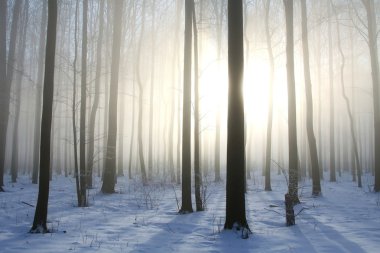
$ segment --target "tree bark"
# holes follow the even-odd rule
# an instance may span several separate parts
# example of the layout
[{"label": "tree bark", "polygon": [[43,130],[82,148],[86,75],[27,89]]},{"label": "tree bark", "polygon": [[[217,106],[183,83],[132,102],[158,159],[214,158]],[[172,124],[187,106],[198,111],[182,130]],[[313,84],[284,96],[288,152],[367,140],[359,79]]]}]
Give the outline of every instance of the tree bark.
[{"label": "tree bark", "polygon": [[[5,162],[6,144],[9,115],[10,100],[11,86],[13,78],[15,63],[15,51],[19,19],[22,1],[15,1],[13,11],[13,15],[10,34],[10,39],[8,53],[8,57],[5,68],[6,68],[6,74],[1,77],[5,77],[5,83],[0,88],[0,120],[0,183],[0,187],[3,186],[3,179]],[[4,20],[5,31],[4,32],[4,40],[6,40],[6,20]],[[6,7],[7,3],[5,3],[4,14],[5,14],[4,18],[6,18]],[[6,54],[6,51],[3,53]],[[3,42],[6,43],[6,41]]]},{"label": "tree bark", "polygon": [[202,178],[200,162],[200,141],[201,137],[200,124],[199,113],[200,115],[199,100],[199,73],[198,69],[199,65],[198,58],[198,34],[196,16],[194,0],[192,0],[193,12],[192,10],[193,31],[194,37],[193,41],[194,45],[194,183],[195,193],[196,211],[203,211],[204,209],[201,193]]},{"label": "tree bark", "polygon": [[100,94],[100,83],[101,75],[102,57],[101,53],[102,51],[102,47],[104,20],[104,13],[105,1],[100,1],[99,14],[99,30],[97,46],[96,60],[95,87],[95,91],[94,98],[90,114],[88,134],[88,142],[87,165],[87,187],[92,188],[93,184],[92,180],[94,161],[94,148],[95,140],[94,136],[95,128],[95,123],[99,104]]},{"label": "tree bark", "polygon": [[374,119],[374,136],[375,134],[374,143],[374,150],[375,170],[375,174],[374,191],[379,193],[380,189],[380,111],[379,88],[380,83],[379,80],[379,62],[378,58],[377,35],[377,29],[374,0],[362,0],[364,6],[367,14],[369,47],[371,62],[372,75],[373,97]]},{"label": "tree bark", "polygon": [[191,191],[191,82],[192,84],[191,77],[192,49],[192,28],[193,0],[185,0],[185,27],[184,50],[184,74],[183,93],[183,97],[182,142],[182,205],[179,213],[186,213],[193,212],[192,204]]},{"label": "tree bark", "polygon": [[15,104],[15,118],[13,130],[12,142],[13,144],[12,149],[11,170],[11,178],[13,183],[17,181],[19,162],[19,149],[18,144],[19,140],[18,136],[19,132],[19,125],[21,102],[22,78],[23,73],[24,69],[24,64],[26,41],[26,37],[28,24],[29,12],[29,2],[30,1],[26,0],[23,9],[24,13],[22,22],[22,26],[20,30],[21,37],[19,41],[18,56],[18,60],[17,64],[19,71],[16,77],[16,81],[14,86],[16,99]]},{"label": "tree bark", "polygon": [[272,40],[269,28],[269,17],[271,0],[268,0],[265,5],[265,17],[264,21],[265,23],[265,29],[268,53],[270,70],[269,71],[269,93],[268,108],[267,131],[266,142],[267,140],[266,148],[265,171],[265,191],[271,191],[271,164],[272,142],[272,133],[273,111],[273,93],[274,71],[274,57],[272,47]]},{"label": "tree bark", "polygon": [[113,32],[112,52],[111,73],[109,105],[108,122],[108,133],[107,144],[106,159],[103,182],[101,190],[104,193],[113,193],[116,191],[114,189],[116,181],[115,179],[116,175],[116,148],[117,126],[117,109],[118,95],[117,97],[118,89],[119,68],[120,56],[121,32],[122,27],[121,26],[122,17],[123,1],[113,1],[114,9]]},{"label": "tree bark", "polygon": [[81,81],[81,92],[80,115],[80,129],[79,152],[79,156],[80,164],[79,162],[80,174],[80,188],[81,202],[78,206],[83,207],[87,205],[86,194],[86,181],[87,177],[86,172],[86,158],[85,154],[86,148],[86,104],[87,73],[87,24],[88,16],[87,18],[88,6],[88,0],[83,0],[83,4],[82,43]]},{"label": "tree bark", "polygon": [[312,190],[312,195],[316,196],[320,195],[321,191],[320,178],[320,172],[316,141],[314,132],[313,123],[313,107],[312,86],[310,73],[309,52],[308,34],[307,21],[307,11],[306,0],[301,0],[302,31],[303,60],[304,68],[305,86],[307,111],[306,114],[306,125],[310,156],[311,160],[312,172],[312,179],[313,183]]},{"label": "tree bark", "polygon": [[288,193],[293,201],[293,205],[299,203],[298,194],[298,159],[297,136],[296,104],[295,76],[294,75],[294,50],[293,19],[293,0],[283,0],[285,8],[286,30],[286,47],[287,69],[288,97],[288,124],[289,152],[289,178]]},{"label": "tree bark", "polygon": [[227,140],[227,165],[226,200],[226,218],[224,228],[231,229],[236,225],[243,231],[249,228],[246,218],[245,203],[245,161],[244,120],[244,106],[242,94],[243,84],[244,60],[243,33],[243,15],[242,0],[228,0],[228,64],[229,82],[228,105]]},{"label": "tree bark", "polygon": [[56,37],[57,15],[57,0],[49,0],[48,5],[48,15],[47,36],[45,64],[45,70],[43,94],[43,103],[42,112],[41,133],[40,156],[40,167],[39,188],[38,197],[33,224],[30,232],[35,233],[44,233],[48,232],[47,225],[48,202],[49,194],[49,182],[50,150],[51,127],[54,89],[54,69],[55,55]]}]

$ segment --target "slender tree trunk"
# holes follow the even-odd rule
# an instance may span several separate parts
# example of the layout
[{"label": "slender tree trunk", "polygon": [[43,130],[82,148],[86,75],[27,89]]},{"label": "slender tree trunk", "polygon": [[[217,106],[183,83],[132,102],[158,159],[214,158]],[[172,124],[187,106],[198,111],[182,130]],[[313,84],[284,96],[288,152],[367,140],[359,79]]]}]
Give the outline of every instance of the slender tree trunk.
[{"label": "slender tree trunk", "polygon": [[[155,36],[155,10],[155,4],[156,0],[153,0],[152,5],[152,35],[151,58],[152,56],[151,63],[151,69],[150,98],[149,121],[149,136],[148,159],[148,177],[150,181],[152,179],[153,161],[152,160],[153,152],[153,116],[154,90],[155,76]],[[169,151],[169,157],[171,154],[170,167],[171,174],[172,176],[174,172],[174,168],[172,158],[173,153],[172,146],[173,138],[172,139],[172,134],[170,134],[169,147],[171,147]],[[171,124],[171,128],[172,128],[174,124]],[[171,129],[171,133],[174,131]],[[170,121],[173,122],[173,120]]]},{"label": "slender tree trunk", "polygon": [[75,17],[74,40],[74,49],[73,72],[73,89],[72,112],[72,118],[73,140],[74,162],[74,172],[76,183],[78,206],[81,206],[82,201],[81,198],[81,191],[79,179],[79,171],[78,158],[77,141],[76,118],[76,98],[77,86],[76,82],[77,74],[77,55],[78,41],[77,37],[78,27],[78,21],[79,1],[76,2],[75,13]]},{"label": "slender tree trunk", "polygon": [[247,239],[249,228],[246,218],[245,203],[245,154],[244,131],[244,104],[242,95],[243,83],[244,61],[243,32],[243,13],[242,0],[228,0],[228,65],[229,81],[228,104],[227,141],[227,165],[226,200],[226,217],[224,229],[232,229],[235,224],[242,229],[243,237]]},{"label": "slender tree trunk", "polygon": [[288,98],[288,131],[289,145],[289,177],[288,194],[294,205],[295,204],[299,203],[298,194],[298,159],[297,136],[296,104],[295,76],[294,75],[294,46],[293,23],[293,0],[283,0],[285,8],[286,28],[286,45],[287,67]]},{"label": "slender tree trunk", "polygon": [[[220,144],[221,120],[221,116],[220,107],[219,103],[217,107],[216,120],[215,141],[215,182],[220,182],[221,180],[220,167]],[[217,13],[217,55],[219,66],[220,64],[221,58],[222,40],[222,36],[223,16],[223,12],[224,0],[220,1],[216,1],[221,4],[220,5],[219,13]]]},{"label": "slender tree trunk", "polygon": [[48,18],[46,47],[45,70],[43,94],[43,103],[42,112],[41,133],[40,158],[40,167],[39,188],[38,197],[33,224],[30,232],[35,233],[44,233],[48,232],[47,225],[48,202],[49,194],[49,181],[50,151],[51,126],[54,89],[54,70],[55,54],[56,36],[57,14],[57,0],[49,0],[48,5]]},{"label": "slender tree trunk", "polygon": [[335,134],[334,136],[335,124],[334,93],[333,79],[334,75],[333,70],[333,62],[332,39],[332,30],[331,26],[332,21],[331,0],[328,3],[328,35],[329,39],[328,43],[329,47],[329,74],[330,96],[330,181],[335,183],[336,179],[336,170],[335,165],[336,167],[335,156]]},{"label": "slender tree trunk", "polygon": [[[0,1],[0,104],[2,109],[4,105],[5,107],[4,101],[5,97],[4,97],[7,85],[6,70],[6,31],[7,23],[6,19],[7,15],[7,1]],[[3,191],[2,185],[4,185],[3,181],[4,170],[4,166],[3,162],[5,157],[5,143],[3,147],[3,142],[0,142],[0,157],[1,161],[0,168],[0,192]],[[4,131],[4,123],[0,120],[0,131]],[[2,132],[0,132],[1,137],[2,139]]]},{"label": "slender tree trunk", "polygon": [[375,9],[375,5],[373,0],[362,0],[363,4],[365,7],[367,13],[368,27],[369,50],[370,52],[372,74],[373,96],[374,118],[374,150],[375,170],[375,174],[374,191],[379,193],[380,189],[380,111],[379,88],[380,83],[379,78],[379,62],[378,58],[377,35],[377,29]]},{"label": "slender tree trunk", "polygon": [[337,41],[340,54],[341,57],[340,76],[342,95],[345,101],[346,105],[347,112],[349,117],[350,125],[350,131],[354,153],[355,160],[356,164],[358,181],[358,187],[362,187],[361,174],[362,172],[359,157],[355,132],[353,115],[351,109],[350,102],[346,94],[344,82],[344,74],[345,62],[345,58],[341,44],[340,30],[340,26],[339,21],[337,14],[337,11],[334,5],[334,10],[336,17],[337,35],[338,41]]},{"label": "slender tree trunk", "polygon": [[144,37],[145,27],[145,16],[146,0],[143,0],[142,7],[142,22],[141,26],[140,37],[138,47],[136,68],[137,74],[137,80],[139,88],[139,104],[138,127],[138,147],[140,166],[142,181],[143,185],[147,185],[148,181],[145,166],[143,147],[142,135],[143,133],[143,127],[142,123],[143,117],[143,101],[144,89],[142,79],[141,81],[140,66],[141,50],[143,35]]},{"label": "slender tree trunk", "polygon": [[201,193],[202,177],[200,165],[200,142],[201,136],[199,112],[200,114],[199,101],[199,75],[198,68],[199,64],[198,60],[198,34],[196,16],[194,1],[192,0],[193,13],[192,17],[193,23],[193,29],[194,37],[193,41],[194,45],[194,181],[195,193],[196,211],[202,211],[204,210],[202,198]]},{"label": "slender tree trunk", "polygon": [[191,82],[192,84],[191,77],[192,49],[192,28],[193,0],[185,0],[185,27],[184,50],[184,76],[183,93],[183,97],[182,142],[182,205],[179,213],[186,213],[193,212],[192,206],[191,187]]},{"label": "slender tree trunk", "polygon": [[124,130],[124,113],[125,115],[124,106],[124,100],[121,96],[120,98],[119,103],[119,109],[120,107],[119,114],[119,124],[118,128],[119,130],[118,149],[118,153],[117,160],[118,158],[117,167],[117,176],[120,177],[124,176],[123,167],[123,162],[124,138],[123,132]]},{"label": "slender tree trunk", "polygon": [[304,70],[305,82],[306,102],[307,106],[306,125],[310,156],[311,160],[312,178],[313,183],[312,190],[312,195],[316,196],[320,195],[321,191],[320,178],[320,172],[316,141],[314,133],[313,124],[313,109],[312,88],[310,72],[309,55],[308,33],[307,22],[307,11],[306,0],[301,0],[302,29],[302,36],[303,56]]},{"label": "slender tree trunk", "polygon": [[116,148],[117,126],[117,101],[119,70],[120,55],[121,33],[121,25],[122,17],[123,1],[114,1],[113,4],[114,13],[113,28],[112,57],[111,68],[110,94],[109,105],[108,133],[107,144],[106,159],[103,182],[101,191],[104,193],[113,193],[116,191],[114,189],[116,181],[115,179],[116,175]]},{"label": "slender tree trunk", "polygon": [[[20,14],[22,1],[15,1],[13,11],[9,45],[7,62],[5,67],[6,69],[6,74],[2,76],[5,78],[5,83],[0,88],[0,120],[0,183],[0,187],[3,186],[3,179],[5,162],[6,144],[9,115],[10,100],[11,86],[14,72],[15,62],[15,51],[17,35],[18,26],[18,22]],[[5,3],[4,13],[6,18],[6,8],[7,3]],[[6,32],[5,30],[4,34],[4,41],[6,38]],[[6,19],[4,25],[6,29]]]},{"label": "slender tree trunk", "polygon": [[88,13],[87,15],[88,9],[88,0],[83,0],[83,9],[82,45],[81,80],[81,92],[80,115],[80,130],[79,153],[79,158],[80,162],[79,166],[80,170],[80,188],[81,202],[79,206],[83,207],[87,205],[86,194],[86,158],[85,154],[86,148],[86,125],[85,127],[86,119],[86,99],[87,77],[87,25]]},{"label": "slender tree trunk", "polygon": [[264,18],[265,25],[265,29],[268,53],[270,70],[269,73],[269,93],[268,108],[267,131],[267,137],[265,167],[265,191],[271,191],[271,169],[272,137],[272,132],[273,110],[273,93],[274,71],[274,57],[273,53],[272,46],[271,36],[269,28],[269,21],[270,5],[271,1],[270,0],[265,3],[265,20]]},{"label": "slender tree trunk", "polygon": [[20,72],[16,77],[15,87],[14,87],[16,95],[15,114],[15,118],[13,130],[13,135],[12,139],[13,139],[11,166],[11,174],[12,182],[16,182],[18,174],[19,160],[19,150],[18,146],[19,138],[18,139],[19,131],[19,125],[21,102],[21,95],[22,77],[24,69],[24,64],[26,41],[26,37],[28,24],[29,6],[29,2],[30,1],[26,0],[24,6],[24,12],[22,26],[20,30],[21,37],[19,42],[18,61],[17,65]]},{"label": "slender tree trunk", "polygon": [[96,60],[95,87],[95,91],[94,98],[90,114],[88,134],[88,142],[87,165],[87,187],[92,188],[93,184],[92,180],[94,161],[94,152],[95,136],[94,138],[96,116],[98,110],[100,95],[100,82],[101,76],[102,56],[101,54],[102,50],[104,19],[104,13],[105,1],[100,1],[99,18],[99,30],[97,46]]}]

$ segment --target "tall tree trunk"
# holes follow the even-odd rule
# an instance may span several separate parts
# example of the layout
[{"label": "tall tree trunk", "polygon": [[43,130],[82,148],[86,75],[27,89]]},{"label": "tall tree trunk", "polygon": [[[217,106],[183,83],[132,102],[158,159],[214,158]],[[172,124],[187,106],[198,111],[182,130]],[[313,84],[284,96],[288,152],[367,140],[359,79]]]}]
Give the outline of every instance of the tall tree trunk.
[{"label": "tall tree trunk", "polygon": [[294,75],[294,46],[293,23],[293,0],[283,0],[285,8],[286,28],[286,46],[287,68],[288,97],[288,132],[289,146],[288,150],[289,154],[289,178],[288,193],[293,204],[299,203],[298,194],[298,159],[297,136],[296,103],[295,77]]},{"label": "tall tree trunk", "polygon": [[374,150],[375,170],[375,174],[374,191],[379,193],[380,189],[380,111],[379,88],[380,83],[379,80],[379,62],[378,58],[377,35],[377,29],[375,9],[375,5],[373,0],[362,0],[363,4],[365,7],[367,15],[368,29],[369,48],[371,61],[372,77],[373,92],[374,132],[375,137],[374,140]]},{"label": "tall tree trunk", "polygon": [[95,91],[94,98],[90,114],[88,134],[88,142],[87,165],[87,187],[92,188],[93,184],[92,180],[94,161],[94,152],[95,136],[94,138],[96,116],[98,110],[100,95],[100,84],[101,74],[102,58],[101,51],[102,53],[102,48],[104,20],[104,13],[105,1],[100,1],[99,14],[99,30],[97,46],[96,60],[95,87]]},{"label": "tall tree trunk", "polygon": [[86,158],[85,154],[86,148],[86,102],[87,75],[87,36],[88,4],[88,0],[83,0],[83,9],[82,45],[81,80],[81,92],[80,115],[80,130],[79,153],[79,158],[80,162],[79,166],[80,170],[80,188],[81,202],[78,206],[83,207],[87,205],[86,194]]},{"label": "tall tree trunk", "polygon": [[29,12],[29,2],[30,1],[26,0],[24,6],[24,12],[22,26],[20,30],[21,37],[19,41],[18,61],[17,65],[20,73],[16,77],[15,88],[14,86],[16,99],[15,110],[15,118],[13,130],[12,142],[13,144],[12,149],[11,170],[11,174],[12,182],[16,182],[18,174],[19,160],[19,150],[18,146],[19,138],[18,139],[19,131],[19,125],[21,102],[21,95],[22,77],[24,69],[24,64],[26,41],[26,37],[28,24]]},{"label": "tall tree trunk", "polygon": [[144,37],[145,27],[145,16],[146,0],[143,0],[142,7],[142,14],[141,12],[142,20],[141,29],[140,33],[140,37],[138,47],[136,68],[137,74],[137,80],[139,88],[139,104],[138,127],[138,147],[140,166],[142,181],[143,185],[147,185],[148,181],[145,166],[143,147],[142,135],[143,133],[143,127],[142,123],[143,117],[143,101],[144,89],[142,79],[141,81],[140,66],[141,50],[143,35]]},{"label": "tall tree trunk", "polygon": [[[148,177],[150,181],[152,179],[153,163],[153,135],[153,110],[154,94],[155,72],[155,39],[156,35],[155,30],[155,4],[156,0],[153,0],[151,8],[152,12],[152,35],[151,58],[152,56],[151,63],[151,68],[150,97],[149,120],[149,135],[148,158]],[[173,177],[174,169],[172,158],[173,154],[172,145],[172,135],[170,133],[171,142],[169,139],[169,147],[172,147],[169,151],[169,157],[171,154],[171,161],[169,158],[170,168],[170,172]],[[171,133],[173,132],[173,125],[175,124],[170,124],[171,128]],[[175,122],[172,119],[171,122]]]},{"label": "tall tree trunk", "polygon": [[192,28],[193,0],[185,0],[185,25],[184,48],[184,74],[183,93],[183,97],[182,142],[182,205],[179,213],[188,213],[193,211],[192,207],[191,186],[191,82],[192,84],[191,77],[192,51]]},{"label": "tall tree trunk", "polygon": [[343,51],[341,43],[340,30],[340,26],[336,8],[334,7],[334,11],[336,16],[337,36],[338,41],[337,42],[338,47],[341,58],[340,75],[341,88],[342,92],[342,97],[344,98],[346,105],[347,112],[349,117],[350,125],[350,133],[351,135],[353,148],[357,171],[358,183],[358,187],[362,187],[361,175],[362,171],[359,156],[356,137],[355,133],[354,122],[353,116],[350,104],[350,102],[346,94],[344,80],[344,79],[345,57]]},{"label": "tall tree trunk", "polygon": [[274,57],[272,47],[272,40],[269,28],[269,21],[270,5],[271,1],[270,0],[265,3],[265,20],[264,18],[265,25],[265,29],[268,53],[270,70],[269,73],[269,93],[268,108],[267,131],[267,137],[265,167],[265,191],[271,191],[271,164],[272,142],[272,132],[273,110],[273,93],[274,71]]},{"label": "tall tree trunk", "polygon": [[[216,121],[215,142],[215,182],[220,182],[221,180],[220,169],[220,142],[221,122],[221,118],[220,105],[218,104],[217,108],[216,117]],[[222,38],[223,14],[224,0],[220,1],[221,0],[215,1],[219,3],[220,3],[220,8],[218,13],[218,8],[216,8],[217,16],[217,57],[219,65],[220,65],[221,60]]]},{"label": "tall tree trunk", "polygon": [[311,78],[310,74],[309,53],[308,35],[307,20],[307,11],[306,0],[301,0],[302,31],[303,60],[304,66],[305,87],[307,108],[306,123],[308,142],[311,161],[312,177],[313,184],[312,189],[312,195],[316,196],[320,195],[321,191],[320,178],[320,172],[316,141],[314,133],[313,124],[313,103]]},{"label": "tall tree trunk", "polygon": [[122,17],[123,1],[114,1],[113,4],[114,13],[113,28],[112,57],[111,69],[110,94],[109,104],[108,135],[107,144],[106,159],[103,182],[101,191],[104,193],[114,193],[116,172],[116,148],[117,126],[117,105],[118,95],[117,97],[118,89],[119,68],[120,56],[121,32],[122,27],[121,26]]},{"label": "tall tree trunk", "polygon": [[[6,69],[6,74],[2,76],[5,78],[5,83],[0,88],[0,120],[0,183],[0,187],[3,186],[3,180],[5,161],[6,146],[7,132],[9,117],[10,97],[12,80],[13,78],[15,63],[15,49],[17,36],[18,24],[21,9],[21,5],[22,1],[15,1],[13,11],[13,15],[10,34],[10,38],[7,63],[5,67]],[[4,14],[5,14],[4,18],[6,18],[6,8],[7,3],[5,3]],[[6,31],[5,29],[4,34],[4,41],[6,38]],[[6,19],[4,25],[6,29]]]},{"label": "tall tree trunk", "polygon": [[[176,158],[177,165],[176,163],[177,171],[176,178],[177,184],[181,184],[181,151],[180,147],[181,143],[181,109],[180,111],[181,105],[181,94],[179,91],[177,98],[177,115],[178,113],[177,122],[177,145],[176,154],[177,160]],[[181,21],[181,13],[183,4],[183,0],[177,0],[176,21],[177,26],[176,29],[176,35],[178,39],[178,35],[180,27],[179,24]],[[179,54],[178,53],[177,61],[178,69],[178,73],[180,73]],[[178,90],[182,89],[180,80],[179,82],[178,80]],[[179,38],[178,40],[177,38],[178,44],[179,42]]]},{"label": "tall tree trunk", "polygon": [[53,100],[54,90],[54,68],[55,56],[56,36],[57,14],[57,0],[48,0],[48,16],[45,65],[45,70],[43,94],[43,104],[42,111],[41,132],[40,157],[40,167],[39,188],[38,197],[33,224],[30,232],[35,233],[43,233],[48,232],[47,225],[48,200],[49,196],[49,182],[50,150],[51,127],[52,117]]},{"label": "tall tree trunk", "polygon": [[201,193],[202,177],[200,165],[200,141],[201,137],[200,124],[200,120],[199,116],[200,112],[199,103],[199,73],[198,68],[199,64],[198,59],[199,61],[198,54],[198,34],[196,16],[194,0],[192,0],[193,13],[192,17],[194,38],[193,40],[194,46],[194,181],[195,193],[196,211],[202,211],[204,210],[202,198]]},{"label": "tall tree trunk", "polygon": [[[6,31],[7,23],[6,19],[7,15],[7,1],[0,1],[0,104],[2,109],[4,105],[5,93],[7,84],[6,81]],[[3,191],[3,185],[4,165],[0,163],[0,192]],[[0,157],[1,161],[4,161],[5,155],[5,143],[4,146],[0,146]],[[2,121],[0,121],[0,131],[4,131],[4,125]],[[4,145],[1,141],[0,145]],[[2,135],[2,132],[0,132],[0,135]]]},{"label": "tall tree trunk", "polygon": [[44,60],[45,55],[44,54],[44,49],[46,29],[47,15],[46,11],[47,5],[47,1],[42,0],[43,4],[42,9],[42,14],[40,31],[39,40],[39,51],[37,72],[36,93],[35,111],[34,128],[34,134],[33,157],[33,162],[32,183],[37,185],[38,181],[39,156],[40,132],[41,125],[42,97],[42,88]]},{"label": "tall tree trunk", "polygon": [[335,165],[336,167],[335,156],[335,137],[334,133],[335,129],[335,121],[334,92],[333,79],[334,75],[333,70],[333,63],[332,38],[332,27],[331,29],[332,23],[331,0],[328,3],[328,35],[329,39],[328,43],[329,47],[329,74],[330,96],[330,181],[335,183],[336,179],[336,170]]},{"label": "tall tree trunk", "polygon": [[75,17],[74,40],[74,49],[73,72],[73,89],[72,112],[72,121],[73,137],[73,141],[74,163],[74,172],[76,183],[77,196],[78,206],[81,206],[82,201],[81,198],[81,191],[79,179],[79,170],[78,159],[77,140],[76,117],[76,100],[77,86],[76,82],[77,74],[77,56],[78,40],[77,36],[78,30],[78,23],[79,1],[76,2],[75,13]]},{"label": "tall tree trunk", "polygon": [[[226,217],[224,229],[232,229],[236,223],[243,231],[249,228],[246,218],[245,203],[245,167],[244,118],[244,104],[242,95],[243,83],[244,61],[243,32],[243,15],[242,0],[228,0],[228,64],[229,82],[228,105],[227,140],[227,165],[226,200]],[[244,239],[248,236],[246,232]]]}]

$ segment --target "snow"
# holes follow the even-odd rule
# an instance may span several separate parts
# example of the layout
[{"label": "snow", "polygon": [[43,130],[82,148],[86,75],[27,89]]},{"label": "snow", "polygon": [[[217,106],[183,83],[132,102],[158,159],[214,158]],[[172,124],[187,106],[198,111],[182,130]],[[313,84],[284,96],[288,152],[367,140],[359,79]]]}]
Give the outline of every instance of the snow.
[{"label": "snow", "polygon": [[272,192],[263,191],[264,177],[256,176],[248,182],[247,201],[247,217],[252,233],[247,240],[241,239],[241,231],[223,231],[225,208],[225,183],[207,183],[207,211],[182,215],[178,215],[177,200],[180,201],[180,186],[157,182],[145,187],[141,186],[139,182],[125,178],[118,178],[117,193],[110,195],[100,193],[101,182],[96,180],[94,189],[89,190],[90,207],[76,208],[75,179],[61,176],[54,177],[51,183],[49,203],[48,227],[55,232],[46,234],[28,234],[33,219],[35,208],[27,204],[36,205],[38,186],[31,184],[28,177],[20,177],[17,183],[11,185],[9,177],[5,177],[5,192],[0,193],[0,252],[8,253],[31,252],[208,252],[356,252],[379,252],[380,242],[380,195],[369,191],[374,178],[368,174],[363,177],[364,188],[360,189],[351,180],[349,175],[345,175],[335,183],[322,181],[323,196],[316,198],[311,197],[311,181],[307,180],[300,183],[300,199],[302,203],[296,207],[296,225],[292,227],[285,227],[284,206],[284,194],[287,190],[284,176],[272,174]]}]

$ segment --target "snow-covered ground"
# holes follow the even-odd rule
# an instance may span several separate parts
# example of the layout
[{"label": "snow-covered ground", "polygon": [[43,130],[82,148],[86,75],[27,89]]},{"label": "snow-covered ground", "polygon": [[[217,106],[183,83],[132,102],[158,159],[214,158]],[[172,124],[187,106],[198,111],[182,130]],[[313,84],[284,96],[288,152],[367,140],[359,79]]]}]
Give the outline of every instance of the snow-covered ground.
[{"label": "snow-covered ground", "polygon": [[373,181],[371,176],[364,176],[363,189],[358,188],[350,179],[349,175],[338,179],[337,183],[322,181],[323,197],[311,198],[311,181],[306,181],[300,184],[300,191],[302,204],[297,207],[296,213],[303,209],[296,218],[296,226],[286,228],[285,223],[283,202],[286,185],[283,175],[273,175],[272,192],[263,191],[263,178],[257,175],[249,183],[247,197],[247,216],[252,232],[248,240],[242,240],[238,231],[223,231],[225,211],[225,183],[207,183],[207,211],[182,215],[177,215],[177,200],[180,200],[180,186],[158,183],[142,188],[139,183],[122,178],[118,178],[117,194],[105,195],[99,192],[101,184],[97,180],[96,187],[89,192],[90,207],[76,208],[75,180],[73,178],[55,177],[51,183],[49,207],[49,228],[56,232],[47,234],[29,234],[35,208],[30,206],[36,203],[38,185],[32,185],[27,177],[21,177],[18,183],[11,185],[9,177],[5,178],[6,192],[0,193],[0,253],[15,252],[142,252],[334,252],[380,252],[380,195],[368,191]]}]

